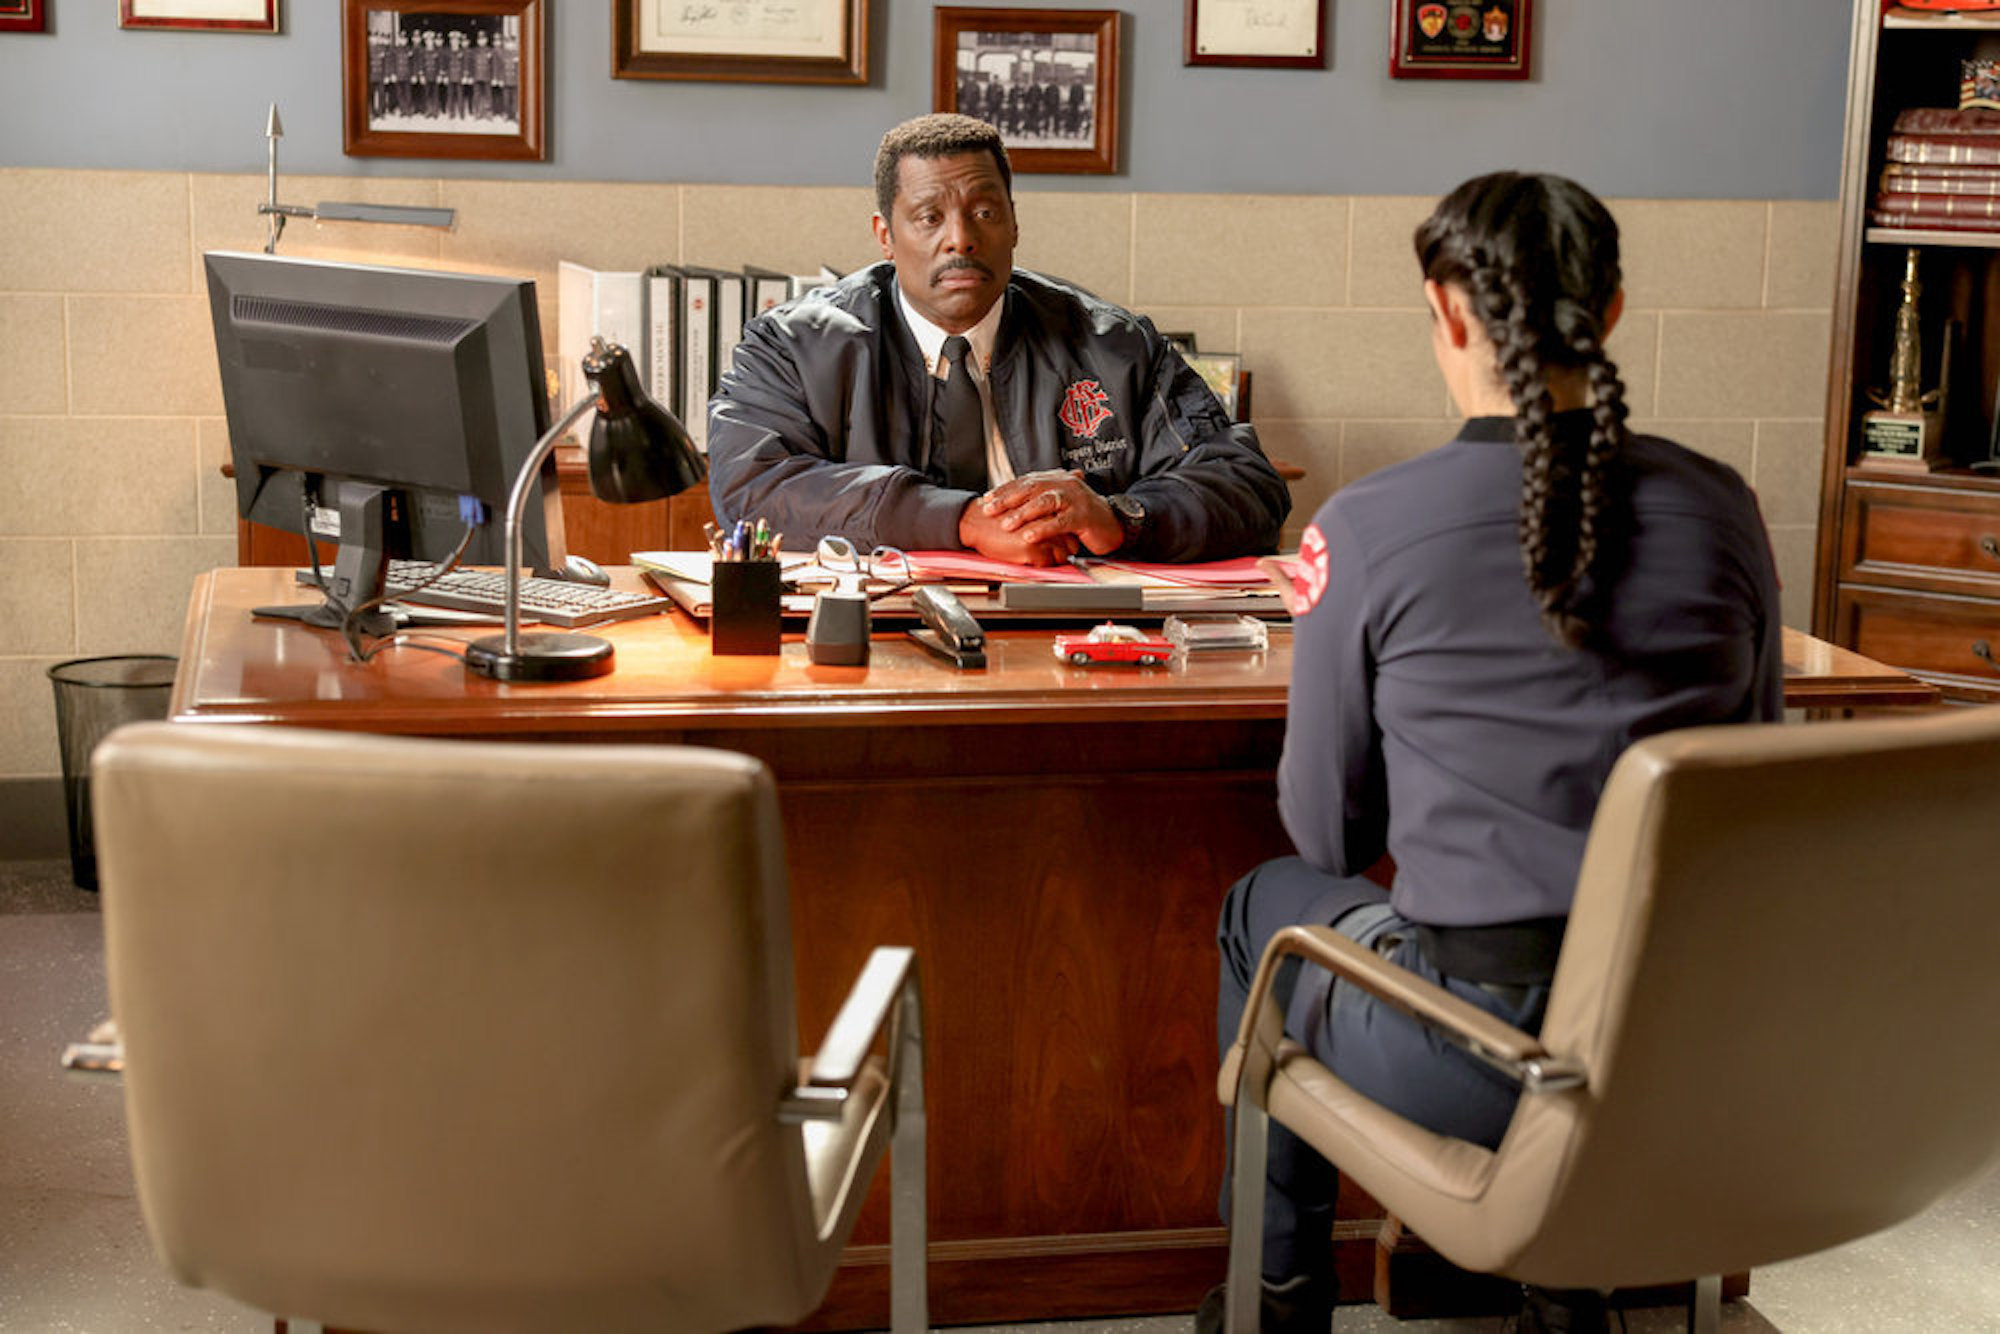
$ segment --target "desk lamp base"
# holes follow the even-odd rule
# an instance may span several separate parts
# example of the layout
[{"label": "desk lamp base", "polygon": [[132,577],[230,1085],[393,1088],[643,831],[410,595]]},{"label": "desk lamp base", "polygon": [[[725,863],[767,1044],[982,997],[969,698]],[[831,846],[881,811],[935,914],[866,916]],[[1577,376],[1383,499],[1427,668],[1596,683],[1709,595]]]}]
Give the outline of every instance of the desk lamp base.
[{"label": "desk lamp base", "polygon": [[613,667],[613,645],[595,636],[566,633],[518,634],[514,652],[509,652],[505,634],[485,636],[467,645],[466,664],[472,670],[495,680],[523,682],[550,682],[588,679],[609,673]]}]

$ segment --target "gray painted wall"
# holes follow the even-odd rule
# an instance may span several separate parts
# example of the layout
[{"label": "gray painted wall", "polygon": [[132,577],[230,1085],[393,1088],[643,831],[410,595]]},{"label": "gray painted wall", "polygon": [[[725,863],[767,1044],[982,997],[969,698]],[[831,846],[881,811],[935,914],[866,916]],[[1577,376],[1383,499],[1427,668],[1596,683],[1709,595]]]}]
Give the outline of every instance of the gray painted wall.
[{"label": "gray painted wall", "polygon": [[[1181,65],[1183,0],[1126,0],[1124,169],[1118,176],[1029,178],[1027,187],[1162,192],[1437,194],[1469,175],[1503,165],[1564,171],[1606,196],[1669,198],[1827,199],[1836,196],[1850,9],[1838,0],[1541,0],[1536,11],[1535,79],[1529,82],[1391,81],[1386,72],[1390,0],[1328,0],[1331,62],[1327,71],[1191,69]],[[932,7],[907,0],[873,0],[872,82],[864,88],[824,88],[611,79],[610,0],[549,0],[549,161],[494,164],[344,157],[340,146],[340,5],[333,0],[282,0],[282,35],[119,30],[110,0],[49,0],[51,32],[0,37],[0,166],[260,172],[265,107],[278,101],[287,131],[280,163],[286,173],[823,185],[865,184],[874,144],[887,125],[930,109]]]}]

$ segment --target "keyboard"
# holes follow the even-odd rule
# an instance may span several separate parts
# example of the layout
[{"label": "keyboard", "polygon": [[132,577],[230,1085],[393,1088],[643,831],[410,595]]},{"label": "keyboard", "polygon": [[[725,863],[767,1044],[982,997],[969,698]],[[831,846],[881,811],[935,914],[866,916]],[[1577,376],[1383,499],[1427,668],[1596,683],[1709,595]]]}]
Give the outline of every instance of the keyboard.
[{"label": "keyboard", "polygon": [[[550,578],[525,576],[520,582],[520,616],[560,627],[579,627],[658,614],[673,604],[669,598],[656,593],[627,591]],[[392,561],[385,579],[388,596],[408,604],[505,616],[505,576],[499,571],[455,569],[418,591],[411,586],[433,567],[419,562]]]}]

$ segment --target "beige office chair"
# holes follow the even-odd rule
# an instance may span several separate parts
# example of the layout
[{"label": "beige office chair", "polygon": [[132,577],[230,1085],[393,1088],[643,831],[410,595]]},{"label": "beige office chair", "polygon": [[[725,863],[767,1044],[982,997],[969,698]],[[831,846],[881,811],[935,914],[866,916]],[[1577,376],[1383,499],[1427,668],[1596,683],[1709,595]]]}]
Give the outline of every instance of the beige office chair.
[{"label": "beige office chair", "polygon": [[[1255,1329],[1267,1113],[1309,1142],[1454,1264],[1544,1286],[1610,1289],[1719,1275],[1828,1248],[1905,1220],[1990,1165],[2000,1142],[2000,886],[1993,852],[2000,821],[2000,707],[1913,720],[1701,728],[1635,744],[1616,766],[1595,817],[1540,1039],[1513,1029],[1325,929],[1289,928],[1265,952],[1239,1039],[1223,1063],[1220,1097],[1236,1107],[1229,1310],[1232,1330]],[[1288,954],[1307,958],[1411,1011],[1522,1080],[1525,1095],[1497,1151],[1433,1134],[1366,1100],[1286,1039],[1268,990],[1276,963]],[[1692,1324],[1715,1328],[1720,1283],[1699,1278]]]},{"label": "beige office chair", "polygon": [[799,1321],[820,1303],[875,1166],[892,1133],[892,1309],[897,1332],[925,1326],[924,1152],[917,975],[908,949],[877,949],[810,1066],[798,1063],[787,881],[774,785],[763,765],[742,755],[682,747],[508,744],[402,739],[245,725],[140,724],[120,730],[98,748],[92,768],[112,1011],[122,1034],[129,1133],[140,1202],[158,1253],[177,1277],[281,1315],[360,1330],[719,1330]]}]

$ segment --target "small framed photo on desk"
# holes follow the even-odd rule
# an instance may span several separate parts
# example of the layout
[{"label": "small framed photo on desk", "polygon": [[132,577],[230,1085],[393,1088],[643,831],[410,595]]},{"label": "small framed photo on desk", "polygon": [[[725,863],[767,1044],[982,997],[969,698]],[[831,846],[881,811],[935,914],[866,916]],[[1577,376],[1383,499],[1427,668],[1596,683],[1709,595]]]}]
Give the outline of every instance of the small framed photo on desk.
[{"label": "small framed photo on desk", "polygon": [[1241,397],[1242,359],[1239,353],[1183,353],[1184,359],[1192,369],[1196,371],[1214,392],[1233,422],[1244,419],[1239,411]]},{"label": "small framed photo on desk", "polygon": [[546,156],[544,124],[544,0],[343,0],[343,149],[348,155],[473,160],[541,160]]}]

